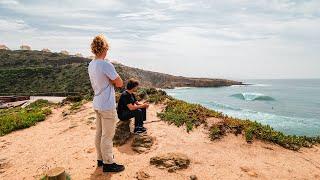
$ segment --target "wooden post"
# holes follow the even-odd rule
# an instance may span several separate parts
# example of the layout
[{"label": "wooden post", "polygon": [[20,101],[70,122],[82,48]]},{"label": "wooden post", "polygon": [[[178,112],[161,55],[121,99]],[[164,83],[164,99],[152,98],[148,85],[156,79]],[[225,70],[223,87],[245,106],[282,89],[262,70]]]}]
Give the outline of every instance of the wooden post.
[{"label": "wooden post", "polygon": [[65,169],[62,167],[55,167],[57,168],[50,169],[47,173],[47,178],[45,179],[50,180],[66,180],[66,176]]}]

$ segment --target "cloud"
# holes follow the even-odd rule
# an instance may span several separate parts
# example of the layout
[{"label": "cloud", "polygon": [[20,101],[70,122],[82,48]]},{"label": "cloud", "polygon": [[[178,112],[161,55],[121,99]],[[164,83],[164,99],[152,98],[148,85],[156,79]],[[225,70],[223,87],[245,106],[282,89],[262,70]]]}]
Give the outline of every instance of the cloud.
[{"label": "cloud", "polygon": [[[289,72],[294,77],[297,70],[293,70],[303,58],[305,68],[304,77],[309,74],[320,76],[320,72],[316,72],[314,67],[320,67],[316,61],[319,57],[320,39],[320,0],[314,0],[299,1],[295,0],[237,0],[217,1],[201,0],[197,1],[185,0],[147,0],[127,1],[109,0],[105,1],[97,0],[81,0],[77,1],[65,0],[63,2],[35,0],[24,1],[12,0],[0,0],[0,21],[1,41],[15,48],[22,41],[40,49],[44,46],[56,51],[67,49],[73,52],[80,52],[86,55],[90,55],[89,44],[93,36],[99,33],[104,33],[110,41],[112,49],[110,55],[126,64],[160,71],[192,76],[223,76],[248,77],[253,73],[263,79],[272,73],[272,66],[279,64],[278,74]],[[289,59],[292,61],[295,67],[283,64]],[[229,67],[235,63],[236,67]],[[263,66],[267,68],[259,68]]]},{"label": "cloud", "polygon": [[15,32],[13,31],[24,32],[29,32],[34,30],[34,28],[32,28],[28,25],[22,20],[4,19],[0,19],[0,27],[1,27],[0,31],[7,32],[5,31]]},{"label": "cloud", "polygon": [[124,20],[148,20],[163,21],[167,21],[172,19],[173,18],[168,15],[163,12],[165,11],[161,11],[152,9],[147,9],[145,10],[140,12],[126,13],[119,14],[117,17],[119,17]]},{"label": "cloud", "polygon": [[103,32],[118,32],[120,31],[114,28],[100,25],[87,24],[85,25],[58,25],[61,27],[70,29],[86,31]]},{"label": "cloud", "polygon": [[12,6],[20,4],[19,3],[19,2],[15,0],[1,0],[0,3],[0,5],[8,6]]}]

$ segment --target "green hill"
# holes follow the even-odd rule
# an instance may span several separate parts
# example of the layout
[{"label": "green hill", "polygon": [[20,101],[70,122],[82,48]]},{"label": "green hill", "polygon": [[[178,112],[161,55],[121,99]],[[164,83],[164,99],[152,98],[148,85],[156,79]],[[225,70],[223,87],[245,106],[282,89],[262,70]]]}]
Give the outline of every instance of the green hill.
[{"label": "green hill", "polygon": [[[19,50],[15,51],[7,50],[0,50],[0,95],[25,94],[31,95],[40,93],[49,94],[70,93],[74,92],[84,94],[92,93],[89,78],[87,72],[87,66],[91,60],[86,58],[70,56],[59,53],[54,53],[38,51],[23,51]],[[121,77],[125,80],[132,77],[139,79],[144,87],[168,88],[189,86],[198,87],[211,87],[228,86],[237,84],[241,84],[241,82],[221,79],[191,78],[176,76],[129,67],[121,64],[114,64]]]}]

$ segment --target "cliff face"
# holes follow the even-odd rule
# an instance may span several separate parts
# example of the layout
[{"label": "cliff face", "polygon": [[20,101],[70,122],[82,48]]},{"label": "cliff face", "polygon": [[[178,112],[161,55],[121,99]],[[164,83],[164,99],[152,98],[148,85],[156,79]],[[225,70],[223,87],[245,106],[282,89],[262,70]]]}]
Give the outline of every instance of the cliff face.
[{"label": "cliff face", "polygon": [[167,74],[162,73],[143,70],[122,65],[118,64],[115,64],[115,66],[119,72],[123,75],[124,79],[126,79],[132,77],[139,79],[143,85],[144,86],[163,88],[184,87],[219,87],[223,86],[240,85],[243,83],[235,81],[230,80],[220,79],[198,78],[192,78],[179,76],[175,76]]},{"label": "cliff face", "polygon": [[[87,71],[87,67],[91,59],[80,57],[71,56],[59,53],[55,53],[40,51],[20,51],[0,50],[0,93],[5,94],[41,92],[75,92],[86,93],[91,92],[91,88]],[[185,87],[218,87],[223,86],[238,85],[243,84],[240,82],[222,79],[192,78],[177,76],[138,69],[115,63],[115,67],[120,75],[125,80],[131,78],[135,78],[139,80],[142,86],[162,88]]]}]

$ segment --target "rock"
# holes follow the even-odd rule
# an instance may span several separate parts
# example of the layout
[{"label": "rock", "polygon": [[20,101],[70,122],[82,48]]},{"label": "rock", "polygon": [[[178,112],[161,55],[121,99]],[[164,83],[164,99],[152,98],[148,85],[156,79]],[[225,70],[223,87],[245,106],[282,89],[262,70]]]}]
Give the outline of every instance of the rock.
[{"label": "rock", "polygon": [[154,143],[154,138],[146,134],[136,134],[138,135],[134,135],[133,140],[131,146],[133,150],[139,153],[141,153],[145,152],[151,148],[151,147]]},{"label": "rock", "polygon": [[68,110],[63,110],[62,114],[63,116],[64,117],[70,114],[70,111]]},{"label": "rock", "polygon": [[89,125],[93,123],[94,123],[94,122],[96,118],[94,117],[89,117],[86,122],[87,125]]},{"label": "rock", "polygon": [[159,168],[160,167],[164,167],[168,169],[168,172],[175,172],[176,170],[183,169],[187,169],[190,164],[190,160],[186,155],[179,153],[168,153],[166,154],[165,154],[153,157],[150,160],[150,164],[154,165]]},{"label": "rock", "polygon": [[91,117],[89,117],[88,120],[93,121],[97,118],[93,116]]},{"label": "rock", "polygon": [[121,121],[117,122],[115,134],[113,140],[113,144],[116,146],[120,146],[126,143],[128,139],[132,136],[132,134],[130,130],[130,120],[126,121]]},{"label": "rock", "polygon": [[142,180],[150,178],[150,175],[147,173],[143,171],[138,171],[136,174],[136,179],[141,180]]},{"label": "rock", "polygon": [[198,180],[197,176],[195,175],[191,175],[190,178],[190,180]]}]

